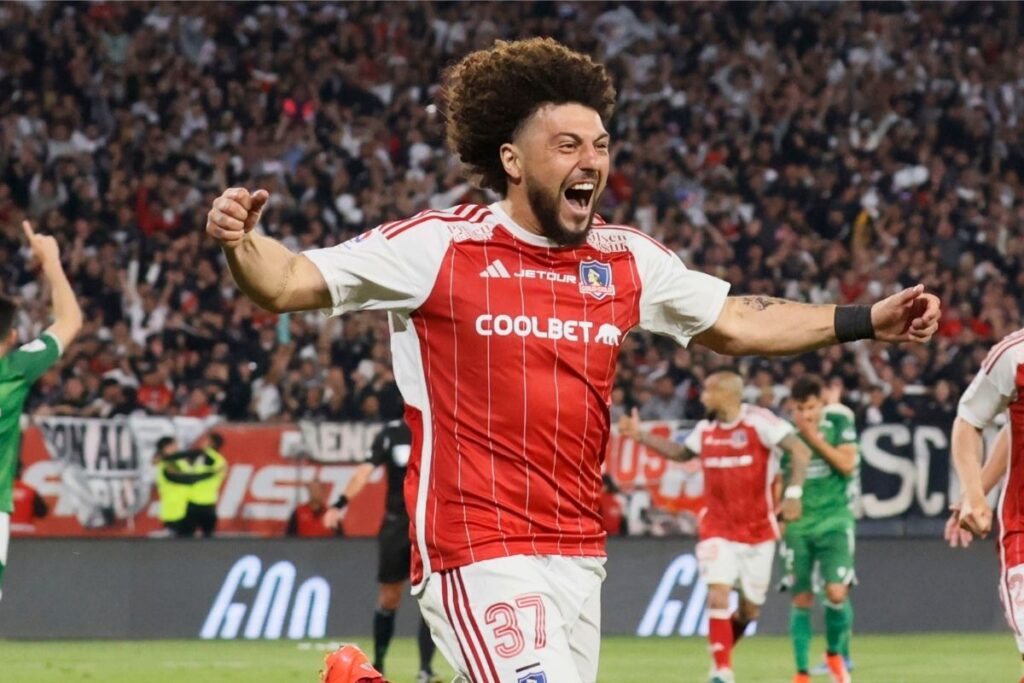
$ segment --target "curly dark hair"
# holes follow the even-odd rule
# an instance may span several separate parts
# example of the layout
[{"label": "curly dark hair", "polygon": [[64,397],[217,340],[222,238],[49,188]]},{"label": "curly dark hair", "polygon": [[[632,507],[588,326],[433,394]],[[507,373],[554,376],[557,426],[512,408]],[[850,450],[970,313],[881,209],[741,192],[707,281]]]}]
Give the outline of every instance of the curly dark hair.
[{"label": "curly dark hair", "polygon": [[518,129],[541,105],[548,104],[579,103],[596,111],[607,124],[613,112],[616,93],[605,67],[584,54],[573,51],[551,38],[534,38],[520,41],[496,41],[493,47],[468,54],[447,72],[443,85],[442,96],[446,114],[448,144],[466,166],[469,173],[480,186],[506,194],[507,178],[499,157],[500,146],[511,141]]},{"label": "curly dark hair", "polygon": [[817,377],[810,375],[805,375],[796,380],[792,388],[791,393],[793,399],[798,402],[802,402],[816,396],[820,397],[823,390],[823,386],[821,382]]}]

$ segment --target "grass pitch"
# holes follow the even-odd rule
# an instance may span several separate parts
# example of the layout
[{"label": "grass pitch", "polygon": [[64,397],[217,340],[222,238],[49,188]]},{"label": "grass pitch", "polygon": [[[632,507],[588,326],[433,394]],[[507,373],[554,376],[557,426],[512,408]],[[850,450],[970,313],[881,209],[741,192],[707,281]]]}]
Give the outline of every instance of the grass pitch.
[{"label": "grass pitch", "polygon": [[[315,683],[328,643],[284,641],[22,641],[0,640],[0,680],[4,683]],[[855,683],[1008,683],[1019,679],[1019,659],[1011,635],[939,634],[872,636],[855,635],[853,645]],[[709,666],[704,639],[644,639],[620,637],[604,639],[599,683],[704,683]],[[735,653],[734,664],[738,683],[789,683],[793,673],[788,638],[759,636],[743,641]],[[412,683],[416,668],[415,642],[411,639],[396,639],[388,658],[388,678],[394,683]],[[434,668],[450,678],[451,672],[438,655]],[[813,652],[822,653],[823,643],[819,637],[812,645]],[[371,650],[369,640],[356,640],[367,651]],[[827,677],[814,679],[826,683]]]}]

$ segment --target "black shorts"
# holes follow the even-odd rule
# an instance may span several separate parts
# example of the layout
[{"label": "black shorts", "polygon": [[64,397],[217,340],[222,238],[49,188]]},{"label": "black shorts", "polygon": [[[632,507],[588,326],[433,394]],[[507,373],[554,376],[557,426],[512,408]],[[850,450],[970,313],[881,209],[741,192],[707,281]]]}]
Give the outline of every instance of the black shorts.
[{"label": "black shorts", "polygon": [[378,583],[396,583],[408,580],[410,575],[411,545],[409,536],[410,530],[410,521],[407,515],[397,515],[387,512],[378,536]]},{"label": "black shorts", "polygon": [[218,521],[215,505],[199,505],[189,502],[185,516],[178,524],[177,535],[185,537],[193,537],[198,529],[202,537],[208,538],[213,536]]}]

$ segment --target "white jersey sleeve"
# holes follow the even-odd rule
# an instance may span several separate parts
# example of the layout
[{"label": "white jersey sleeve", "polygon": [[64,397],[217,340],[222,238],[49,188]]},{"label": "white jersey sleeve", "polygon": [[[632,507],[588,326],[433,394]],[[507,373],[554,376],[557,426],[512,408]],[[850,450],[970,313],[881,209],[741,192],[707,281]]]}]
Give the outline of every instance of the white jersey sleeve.
[{"label": "white jersey sleeve", "polygon": [[709,421],[705,420],[701,420],[686,436],[683,442],[683,446],[698,456],[701,454],[702,446],[702,437],[703,433],[710,425]]},{"label": "white jersey sleeve", "polygon": [[1016,342],[1004,341],[993,347],[978,373],[962,395],[958,405],[957,416],[979,429],[986,427],[1017,398],[1016,377],[1018,368],[1024,360],[1024,337]]},{"label": "white jersey sleeve", "polygon": [[330,314],[337,315],[356,310],[389,310],[408,313],[416,309],[426,300],[434,286],[441,264],[451,242],[451,234],[445,223],[429,221],[412,229],[395,231],[381,226],[336,246],[302,252],[320,271],[329,288],[333,305]]},{"label": "white jersey sleeve", "polygon": [[794,432],[793,426],[787,421],[775,415],[766,409],[747,405],[746,410],[747,420],[755,429],[762,444],[771,448],[778,446],[782,440]]},{"label": "white jersey sleeve", "polygon": [[716,321],[723,307],[730,287],[729,283],[715,277],[688,269],[676,255],[646,236],[635,235],[631,242],[631,249],[634,255],[641,280],[639,326],[647,331],[668,336],[686,347],[692,337],[711,327]]}]

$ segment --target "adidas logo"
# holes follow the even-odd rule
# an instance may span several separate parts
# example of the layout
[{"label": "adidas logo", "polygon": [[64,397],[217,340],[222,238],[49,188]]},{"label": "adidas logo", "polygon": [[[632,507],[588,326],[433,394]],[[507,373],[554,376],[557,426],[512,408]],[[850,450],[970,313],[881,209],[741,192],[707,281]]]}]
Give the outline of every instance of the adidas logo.
[{"label": "adidas logo", "polygon": [[509,272],[501,261],[496,259],[496,260],[489,264],[479,275],[483,278],[510,278],[512,277]]}]

